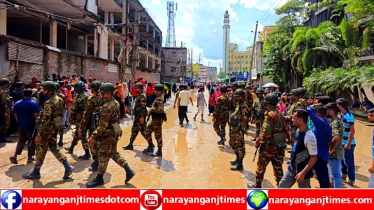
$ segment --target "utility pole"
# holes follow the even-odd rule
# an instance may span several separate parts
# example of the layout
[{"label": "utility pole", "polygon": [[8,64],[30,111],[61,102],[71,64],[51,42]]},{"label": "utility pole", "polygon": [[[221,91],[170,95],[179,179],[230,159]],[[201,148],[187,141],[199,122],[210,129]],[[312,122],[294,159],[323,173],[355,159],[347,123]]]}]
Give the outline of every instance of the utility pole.
[{"label": "utility pole", "polygon": [[[199,53],[199,68],[200,70],[200,65],[201,57],[201,53]],[[200,72],[201,74],[201,69]]]},{"label": "utility pole", "polygon": [[[122,32],[121,36],[122,42],[122,51],[121,70],[121,83],[123,83],[124,78],[125,70],[127,67],[127,46],[126,48],[127,40],[127,35],[126,24],[125,24],[123,25],[122,26]],[[126,0],[123,0],[122,3],[123,4],[122,9],[122,23],[127,23],[127,7]]]},{"label": "utility pole", "polygon": [[252,82],[252,74],[251,76],[253,64],[254,55],[256,40],[257,35],[258,21],[256,21],[255,35],[254,36],[253,46],[251,58],[250,71],[248,75],[248,80],[251,84]]},{"label": "utility pole", "polygon": [[192,81],[194,77],[193,66],[193,49],[191,49],[190,56],[190,61],[191,75],[191,79]]}]

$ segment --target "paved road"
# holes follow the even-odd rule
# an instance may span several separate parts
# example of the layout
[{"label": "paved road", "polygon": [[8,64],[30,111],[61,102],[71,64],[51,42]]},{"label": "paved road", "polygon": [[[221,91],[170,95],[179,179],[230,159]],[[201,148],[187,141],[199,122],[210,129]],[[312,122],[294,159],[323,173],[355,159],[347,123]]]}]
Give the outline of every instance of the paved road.
[{"label": "paved road", "polygon": [[[246,139],[246,155],[244,161],[244,170],[240,172],[230,171],[230,160],[235,159],[231,148],[227,145],[218,147],[217,142],[220,138],[215,134],[207,108],[204,117],[207,122],[201,123],[199,114],[195,123],[193,117],[197,110],[196,105],[196,93],[194,93],[195,102],[193,107],[189,107],[188,117],[191,124],[186,128],[178,127],[177,110],[172,108],[173,98],[167,105],[168,122],[163,124],[163,137],[164,145],[162,158],[155,158],[141,153],[147,145],[145,140],[140,134],[134,144],[134,151],[124,151],[121,147],[128,144],[131,132],[131,121],[125,119],[123,136],[118,144],[118,150],[126,159],[137,174],[129,185],[124,185],[125,171],[111,160],[107,172],[104,177],[105,184],[102,188],[245,188],[248,182],[254,182],[256,165],[252,161],[254,153],[254,143],[250,141],[253,137],[255,129],[252,125]],[[85,188],[85,184],[95,178],[96,174],[88,171],[92,160],[79,160],[78,156],[84,153],[79,143],[73,155],[66,154],[69,162],[75,167],[74,172],[70,179],[62,180],[64,168],[48,151],[46,160],[41,170],[41,179],[36,181],[24,180],[21,175],[33,168],[34,163],[26,164],[26,149],[19,159],[19,165],[14,165],[9,162],[9,156],[13,154],[16,144],[15,137],[13,143],[0,143],[0,188]],[[356,153],[356,187],[366,188],[369,180],[368,168],[371,161],[371,137],[373,127],[367,124],[365,119],[356,119],[356,138],[357,144]],[[272,166],[269,164],[262,187],[271,188],[276,187]],[[65,146],[69,146],[72,139],[70,134],[64,140]],[[318,181],[312,178],[312,187],[318,185]],[[283,165],[284,171],[287,166],[286,161],[289,157],[288,153]],[[206,92],[206,99],[208,102],[208,96]]]}]

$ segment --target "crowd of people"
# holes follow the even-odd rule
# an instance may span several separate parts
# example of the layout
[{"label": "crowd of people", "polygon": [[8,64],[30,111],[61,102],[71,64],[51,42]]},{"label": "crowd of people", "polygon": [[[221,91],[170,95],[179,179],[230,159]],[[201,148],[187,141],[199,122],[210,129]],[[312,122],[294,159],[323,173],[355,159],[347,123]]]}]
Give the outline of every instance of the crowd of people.
[{"label": "crowd of people", "polygon": [[[187,84],[148,82],[139,77],[133,85],[131,80],[115,84],[99,81],[91,77],[87,80],[82,76],[78,79],[76,75],[66,76],[54,75],[50,78],[47,74],[42,83],[35,76],[29,84],[22,83],[17,76],[12,84],[6,79],[0,80],[0,115],[5,118],[0,123],[0,142],[10,142],[7,137],[15,135],[19,138],[14,154],[10,158],[11,163],[18,164],[17,158],[27,144],[28,152],[27,163],[35,161],[35,168],[22,176],[27,179],[39,179],[41,167],[44,161],[48,148],[65,168],[64,179],[68,178],[72,173],[73,168],[58,146],[63,146],[63,136],[73,123],[75,127],[72,144],[64,150],[73,155],[75,147],[80,141],[85,152],[80,159],[93,161],[89,170],[98,173],[95,179],[87,183],[87,187],[94,187],[104,184],[103,178],[110,158],[126,170],[126,184],[134,177],[135,173],[117,150],[117,143],[122,133],[119,123],[129,113],[133,119],[130,142],[123,150],[134,150],[133,145],[139,132],[149,143],[142,153],[156,157],[161,157],[163,144],[162,135],[162,124],[168,120],[163,106],[173,93],[175,94],[174,109],[178,107],[179,127],[187,127],[189,123],[187,115],[189,105],[195,106],[191,92],[196,87],[198,92],[196,105],[198,109],[193,118],[195,122],[200,113],[201,122],[205,122],[204,117],[205,108],[209,109],[209,116],[212,115],[213,127],[220,139],[217,145],[225,146],[227,124],[229,143],[236,156],[230,163],[232,171],[243,170],[243,160],[246,155],[244,137],[251,125],[257,128],[253,139],[258,156],[255,182],[247,184],[249,188],[261,188],[267,165],[272,162],[276,183],[279,188],[291,188],[296,182],[300,188],[311,188],[310,180],[314,175],[319,182],[319,188],[342,188],[342,181],[351,186],[355,185],[355,172],[354,151],[356,146],[354,116],[349,110],[349,100],[342,98],[335,100],[319,92],[306,98],[306,91],[302,88],[294,89],[289,93],[282,93],[279,88],[263,88],[242,82],[211,84],[205,85],[191,82]],[[282,167],[286,151],[292,154],[285,173]],[[368,109],[370,122],[374,122],[374,108]],[[157,143],[157,152],[152,139],[153,132]],[[369,188],[373,188],[374,176],[372,174]],[[205,89],[209,90],[209,99],[205,100]],[[369,170],[374,175],[374,159]],[[288,144],[292,149],[288,150]]]}]

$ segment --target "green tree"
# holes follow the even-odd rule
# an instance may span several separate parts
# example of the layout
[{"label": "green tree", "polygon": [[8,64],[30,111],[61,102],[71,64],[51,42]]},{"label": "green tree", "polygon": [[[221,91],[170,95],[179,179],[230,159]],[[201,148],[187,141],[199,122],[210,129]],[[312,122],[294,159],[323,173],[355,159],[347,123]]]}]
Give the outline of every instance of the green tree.
[{"label": "green tree", "polygon": [[220,71],[217,75],[217,77],[221,79],[226,78],[227,73],[223,71]]}]

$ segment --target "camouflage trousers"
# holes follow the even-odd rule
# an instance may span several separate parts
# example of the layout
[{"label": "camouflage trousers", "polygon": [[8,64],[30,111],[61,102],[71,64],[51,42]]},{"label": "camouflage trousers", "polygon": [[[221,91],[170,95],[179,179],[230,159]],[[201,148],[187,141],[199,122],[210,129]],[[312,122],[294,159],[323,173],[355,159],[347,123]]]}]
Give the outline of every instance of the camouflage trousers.
[{"label": "camouflage trousers", "polygon": [[214,123],[213,125],[214,129],[218,136],[223,135],[227,134],[226,133],[225,131],[226,127],[227,123],[228,125],[228,120],[230,119],[217,119]]},{"label": "camouflage trousers", "polygon": [[86,136],[87,132],[82,130],[82,131],[81,135],[79,135],[80,123],[76,123],[76,129],[74,133],[73,140],[71,145],[74,146],[76,146],[77,145],[79,140],[81,140],[82,145],[83,149],[89,149],[88,141]]},{"label": "camouflage trousers", "polygon": [[245,147],[244,136],[239,132],[235,131],[231,131],[229,144],[232,148],[235,154],[237,154],[239,159],[244,159],[245,153]]},{"label": "camouflage trousers", "polygon": [[283,171],[282,166],[284,154],[284,149],[278,149],[277,147],[268,145],[262,145],[259,150],[259,156],[257,164],[256,175],[256,182],[257,184],[261,184],[268,164],[271,162],[273,166],[273,169],[275,178],[277,185],[278,185],[283,176]]},{"label": "camouflage trousers", "polygon": [[105,174],[108,164],[110,159],[114,160],[117,164],[123,168],[126,165],[127,161],[118,153],[117,148],[118,139],[117,139],[113,136],[106,136],[108,137],[103,137],[99,140],[97,144],[98,148],[98,159],[99,163],[98,170],[98,174],[103,175]]},{"label": "camouflage trousers", "polygon": [[145,139],[148,139],[145,137],[145,133],[146,127],[148,125],[144,124],[142,125],[140,122],[140,118],[135,118],[134,121],[131,132],[130,142],[132,142],[130,143],[134,142],[139,132],[140,130],[140,132]]},{"label": "camouflage trousers", "polygon": [[154,131],[155,138],[157,142],[158,147],[162,147],[163,146],[162,135],[162,121],[156,121],[152,120],[148,125],[146,131],[144,132],[144,136],[147,141],[149,144],[152,143],[152,134]]},{"label": "camouflage trousers", "polygon": [[289,144],[292,145],[294,144],[294,139],[296,134],[297,128],[297,127],[292,126],[290,132],[290,140]]},{"label": "camouflage trousers", "polygon": [[5,133],[3,134],[7,133],[7,131],[10,125],[10,113],[8,113],[8,116],[3,120],[5,121],[0,122],[0,133]]},{"label": "camouflage trousers", "polygon": [[263,122],[259,120],[255,120],[256,129],[255,136],[258,137],[260,136],[261,129],[262,123]]},{"label": "camouflage trousers", "polygon": [[[98,161],[98,144],[96,140],[94,144],[92,147],[90,145],[89,147],[91,154],[92,158],[94,161]],[[93,130],[95,129],[92,128],[88,129],[88,131],[89,135],[87,136],[91,137],[93,132],[95,131]]]},{"label": "camouflage trousers", "polygon": [[66,160],[65,156],[60,150],[57,146],[57,131],[55,132],[47,133],[43,133],[41,137],[41,142],[40,144],[36,144],[36,158],[35,167],[39,167],[40,168],[42,166],[45,159],[46,154],[49,148],[50,150],[59,162],[62,162]]}]

